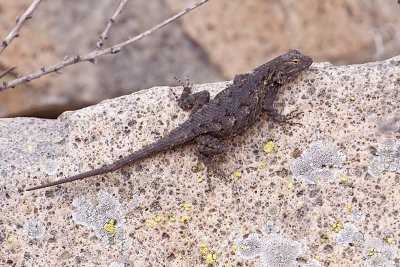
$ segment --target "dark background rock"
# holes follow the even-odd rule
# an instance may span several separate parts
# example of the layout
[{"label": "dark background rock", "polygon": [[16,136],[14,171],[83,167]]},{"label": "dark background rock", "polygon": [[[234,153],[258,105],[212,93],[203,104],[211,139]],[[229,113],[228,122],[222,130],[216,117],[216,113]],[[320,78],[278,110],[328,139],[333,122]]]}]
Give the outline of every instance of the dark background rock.
[{"label": "dark background rock", "polygon": [[[234,74],[245,72],[290,48],[295,48],[311,56],[317,61],[329,61],[337,64],[358,63],[379,60],[399,54],[399,19],[400,5],[395,1],[359,0],[337,0],[326,2],[315,0],[306,2],[293,0],[277,1],[265,1],[213,0],[198,9],[150,36],[125,48],[117,55],[100,57],[97,64],[84,63],[71,66],[63,70],[63,75],[54,74],[0,93],[0,117],[19,116],[56,117],[65,110],[77,109],[110,98],[158,85],[178,85],[173,76],[183,77],[188,73],[195,83],[211,82],[233,78]],[[93,0],[44,1],[22,30],[20,35],[0,57],[0,71],[12,66],[19,67],[5,79],[13,79],[18,73],[25,74],[40,70],[41,65],[48,66],[58,62],[66,55],[85,54],[94,49],[99,35],[118,6],[119,1]],[[111,28],[110,37],[105,46],[120,42],[149,28],[184,8],[193,1],[180,0],[150,1],[129,1],[115,24]],[[6,36],[15,23],[15,18],[24,12],[30,2],[19,0],[3,0],[0,4],[0,37]]]}]

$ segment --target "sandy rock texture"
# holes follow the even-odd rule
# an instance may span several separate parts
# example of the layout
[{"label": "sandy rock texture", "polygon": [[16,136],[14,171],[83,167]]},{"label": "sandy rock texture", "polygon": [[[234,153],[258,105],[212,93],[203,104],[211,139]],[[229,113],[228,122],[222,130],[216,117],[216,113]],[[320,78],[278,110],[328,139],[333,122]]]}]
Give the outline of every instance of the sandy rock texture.
[{"label": "sandy rock texture", "polygon": [[[399,116],[400,56],[385,61],[361,65],[335,66],[329,63],[315,64],[297,79],[282,88],[276,106],[284,115],[299,109],[303,114],[292,119],[298,124],[277,124],[265,115],[244,134],[226,142],[227,154],[216,159],[211,169],[205,170],[199,162],[193,145],[168,151],[108,174],[40,191],[24,192],[27,187],[58,179],[107,164],[161,137],[185,120],[189,114],[180,110],[171,91],[179,92],[182,88],[157,87],[102,102],[97,105],[73,112],[65,112],[56,121],[27,118],[0,119],[0,266],[274,266],[399,266],[399,250],[400,130]],[[223,89],[227,82],[195,85],[195,90],[209,89],[213,95]]]}]

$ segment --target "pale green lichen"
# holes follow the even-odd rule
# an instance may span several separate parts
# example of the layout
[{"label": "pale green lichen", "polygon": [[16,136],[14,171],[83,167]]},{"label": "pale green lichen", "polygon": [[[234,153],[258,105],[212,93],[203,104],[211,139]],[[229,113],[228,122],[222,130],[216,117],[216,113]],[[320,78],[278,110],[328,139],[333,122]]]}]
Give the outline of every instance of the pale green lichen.
[{"label": "pale green lichen", "polygon": [[268,221],[263,227],[262,232],[264,236],[267,236],[271,234],[278,234],[280,230],[278,226],[275,225],[273,221]]},{"label": "pale green lichen", "polygon": [[297,259],[303,252],[301,246],[299,242],[293,240],[287,239],[278,234],[273,233],[271,234],[267,234],[266,237],[261,239],[257,234],[251,234],[247,237],[243,239],[236,242],[237,246],[237,250],[236,251],[238,255],[245,259],[252,259],[256,257],[261,257],[261,267],[297,267],[298,263]]},{"label": "pale green lichen", "polygon": [[44,237],[46,231],[46,227],[45,226],[41,221],[33,219],[27,221],[24,226],[23,229],[23,234],[27,236],[30,239],[40,239]]},{"label": "pale green lichen", "polygon": [[372,158],[370,164],[368,168],[368,173],[374,176],[378,176],[385,172],[395,172],[400,173],[400,139],[384,138],[386,139],[381,140],[379,144],[378,143],[377,155]]},{"label": "pale green lichen", "polygon": [[312,260],[307,261],[306,264],[303,265],[303,267],[322,267],[322,265],[319,261],[315,259],[310,259]]},{"label": "pale green lichen", "polygon": [[341,168],[343,163],[346,158],[345,154],[325,143],[321,141],[317,141],[310,144],[310,145],[307,149],[303,151],[302,155],[294,160],[293,161],[290,168],[295,179],[308,183],[315,183],[315,180],[320,177],[329,182],[335,182],[337,173],[335,172],[335,168]]},{"label": "pale green lichen", "polygon": [[124,267],[125,266],[124,263],[121,263],[119,262],[114,261],[110,263],[108,267]]},{"label": "pale green lichen", "polygon": [[237,250],[236,251],[238,255],[245,259],[251,259],[260,256],[263,244],[261,240],[257,234],[250,234],[249,236],[243,239],[236,242],[237,246]]},{"label": "pale green lichen", "polygon": [[395,258],[397,257],[397,253],[394,247],[378,239],[373,239],[367,241],[363,250],[363,253],[365,261],[365,266],[370,267],[382,266],[387,267],[396,267]]},{"label": "pale green lichen", "polygon": [[110,238],[122,238],[123,234],[121,227],[124,223],[125,219],[119,215],[121,205],[119,201],[101,189],[98,193],[98,202],[96,206],[92,205],[82,197],[75,198],[72,204],[76,209],[72,216],[73,220],[78,224],[80,224],[94,230],[95,235],[102,240],[105,244],[109,244]]},{"label": "pale green lichen", "polygon": [[349,246],[349,245],[353,245],[357,246],[362,244],[364,240],[363,235],[356,227],[353,223],[346,222],[342,230],[340,230],[336,238],[337,242],[342,245]]},{"label": "pale green lichen", "polygon": [[277,234],[273,234],[263,243],[263,247],[261,255],[262,267],[297,267],[298,263],[297,259],[303,252],[302,248],[299,242],[293,240],[287,239]]}]

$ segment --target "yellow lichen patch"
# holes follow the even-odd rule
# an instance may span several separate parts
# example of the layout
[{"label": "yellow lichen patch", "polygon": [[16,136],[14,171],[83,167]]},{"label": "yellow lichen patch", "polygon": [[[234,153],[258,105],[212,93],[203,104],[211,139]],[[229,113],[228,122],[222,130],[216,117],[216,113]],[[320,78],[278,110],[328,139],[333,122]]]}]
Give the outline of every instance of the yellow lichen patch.
[{"label": "yellow lichen patch", "polygon": [[275,146],[275,145],[274,141],[270,140],[266,142],[263,148],[263,151],[267,153],[271,153],[274,150]]},{"label": "yellow lichen patch", "polygon": [[258,162],[256,166],[258,168],[263,168],[268,165],[267,164],[266,162]]},{"label": "yellow lichen patch", "polygon": [[191,204],[187,203],[186,202],[183,206],[184,210],[188,211],[192,208]]},{"label": "yellow lichen patch", "polygon": [[239,171],[235,171],[233,174],[236,178],[240,178],[242,175],[243,174]]},{"label": "yellow lichen patch", "polygon": [[287,187],[289,190],[293,188],[293,183],[291,182],[290,181],[287,185]]},{"label": "yellow lichen patch", "polygon": [[10,236],[7,237],[7,242],[8,244],[12,244],[14,241],[14,237],[10,235]]},{"label": "yellow lichen patch", "polygon": [[314,258],[317,260],[320,260],[322,258],[318,255],[317,254]]},{"label": "yellow lichen patch", "polygon": [[237,244],[233,244],[231,247],[232,252],[233,251],[236,251],[238,249],[238,245]]},{"label": "yellow lichen patch", "polygon": [[225,264],[224,267],[234,267],[230,264]]},{"label": "yellow lichen patch", "polygon": [[348,205],[347,203],[346,210],[347,214],[351,215],[353,211],[353,207],[351,203],[349,203]]},{"label": "yellow lichen patch", "polygon": [[394,240],[393,237],[389,237],[391,236],[385,238],[386,243],[390,244],[389,245],[393,244]]},{"label": "yellow lichen patch", "polygon": [[247,251],[251,248],[247,245],[242,245],[241,249],[244,251]]},{"label": "yellow lichen patch", "polygon": [[329,239],[329,238],[326,234],[322,234],[320,237],[320,242],[323,243],[327,243]]},{"label": "yellow lichen patch", "polygon": [[367,255],[370,256],[372,256],[377,253],[377,249],[376,248],[372,248],[368,253]]},{"label": "yellow lichen patch", "polygon": [[199,250],[200,248],[200,252],[204,255],[207,255],[208,253],[208,249],[206,245],[205,244],[201,244]]},{"label": "yellow lichen patch", "polygon": [[157,215],[154,219],[155,222],[160,222],[162,218],[160,217],[162,216]]},{"label": "yellow lichen patch", "polygon": [[149,227],[153,227],[155,224],[156,223],[155,220],[151,219],[150,219],[146,221],[146,225]]},{"label": "yellow lichen patch", "polygon": [[202,178],[198,178],[197,181],[197,183],[201,183],[205,180]]},{"label": "yellow lichen patch", "polygon": [[176,217],[173,215],[172,215],[169,217],[169,221],[173,223],[176,222]]},{"label": "yellow lichen patch", "polygon": [[188,223],[190,219],[190,217],[186,215],[184,216],[182,216],[181,221],[181,223]]},{"label": "yellow lichen patch", "polygon": [[354,102],[356,100],[355,96],[351,96],[350,99],[350,101]]},{"label": "yellow lichen patch", "polygon": [[110,219],[103,227],[103,228],[107,233],[115,235],[114,234],[116,233],[117,229],[116,224],[116,220],[112,219]]},{"label": "yellow lichen patch", "polygon": [[337,222],[331,225],[331,229],[333,232],[338,233],[343,229],[344,229],[344,226],[342,222]]},{"label": "yellow lichen patch", "polygon": [[25,205],[29,204],[28,203],[28,199],[25,197],[24,196],[23,203]]},{"label": "yellow lichen patch", "polygon": [[348,183],[349,182],[349,178],[345,177],[343,177],[339,179],[340,183]]},{"label": "yellow lichen patch", "polygon": [[205,259],[205,263],[208,265],[214,265],[214,264],[216,261],[218,257],[219,256],[215,253],[210,253],[206,255]]}]

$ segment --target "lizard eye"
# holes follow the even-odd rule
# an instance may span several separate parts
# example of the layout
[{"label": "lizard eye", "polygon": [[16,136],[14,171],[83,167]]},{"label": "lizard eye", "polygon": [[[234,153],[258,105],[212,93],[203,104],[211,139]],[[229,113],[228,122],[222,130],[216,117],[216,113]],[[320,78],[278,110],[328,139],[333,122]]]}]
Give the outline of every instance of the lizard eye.
[{"label": "lizard eye", "polygon": [[292,63],[297,64],[300,62],[299,59],[296,58],[292,60]]}]

